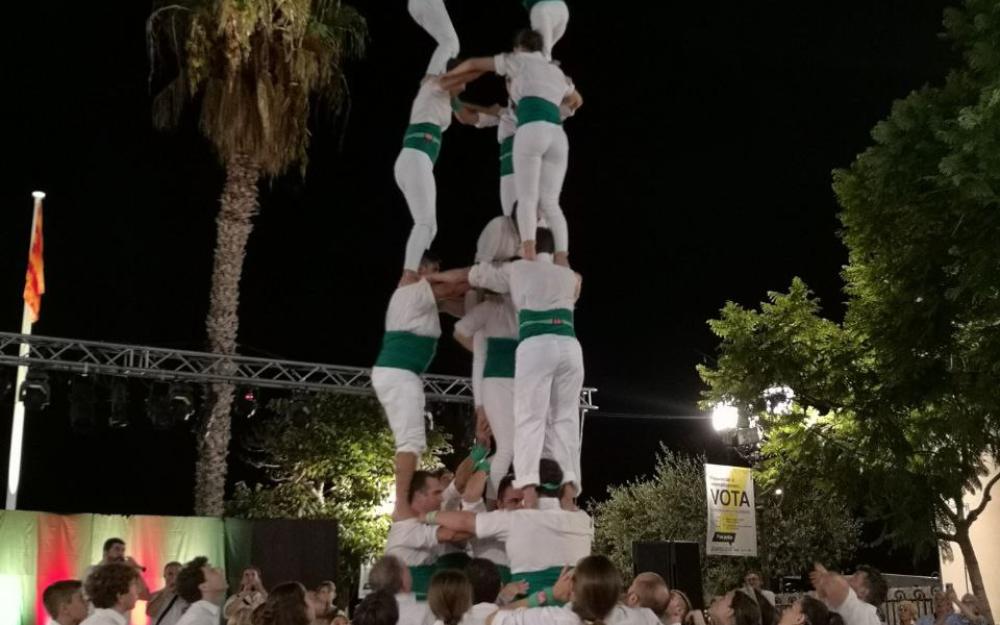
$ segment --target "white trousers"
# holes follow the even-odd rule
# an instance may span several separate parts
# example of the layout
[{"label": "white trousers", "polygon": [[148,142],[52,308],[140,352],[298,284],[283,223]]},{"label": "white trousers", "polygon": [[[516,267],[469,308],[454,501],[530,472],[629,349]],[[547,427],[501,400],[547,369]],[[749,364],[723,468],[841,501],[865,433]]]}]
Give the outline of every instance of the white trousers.
[{"label": "white trousers", "polygon": [[553,335],[542,335],[526,339],[519,344],[516,354],[514,409],[515,426],[514,449],[515,485],[519,487],[539,483],[539,463],[549,435],[553,457],[564,471],[564,482],[580,483],[579,456],[580,452],[579,405],[584,375],[582,352],[579,342],[573,337]]},{"label": "white trousers", "polygon": [[500,197],[502,212],[503,215],[509,217],[513,214],[513,210],[517,199],[515,176],[511,174],[500,176]]},{"label": "white trousers", "polygon": [[514,176],[517,194],[517,220],[522,241],[534,240],[540,212],[553,234],[556,252],[568,252],[568,227],[559,200],[567,169],[569,148],[566,134],[561,125],[539,121],[520,125],[516,131],[513,149]]},{"label": "white trousers", "polygon": [[509,472],[514,458],[514,437],[515,433],[514,410],[514,378],[483,378],[481,389],[484,409],[497,447],[491,460],[490,483],[495,492],[504,476]]},{"label": "white trousers", "polygon": [[543,52],[546,58],[552,60],[551,50],[565,33],[569,19],[569,10],[566,2],[555,0],[549,0],[535,4],[531,9],[529,16],[531,28],[541,34],[543,39]]},{"label": "white trousers", "polygon": [[411,371],[390,367],[373,367],[371,376],[372,384],[377,397],[385,412],[395,441],[396,452],[409,452],[419,456],[426,448],[425,415],[425,398],[422,379]]},{"label": "white trousers", "polygon": [[397,157],[394,168],[395,180],[404,197],[414,222],[406,246],[404,269],[417,272],[424,252],[429,249],[436,235],[437,228],[436,219],[436,183],[433,172],[433,164],[427,154],[419,150],[404,147]]},{"label": "white trousers", "polygon": [[443,0],[408,0],[407,7],[409,13],[416,23],[424,29],[437,43],[437,47],[431,57],[426,73],[433,75],[445,74],[448,60],[458,56],[460,48],[459,40],[448,13]]}]

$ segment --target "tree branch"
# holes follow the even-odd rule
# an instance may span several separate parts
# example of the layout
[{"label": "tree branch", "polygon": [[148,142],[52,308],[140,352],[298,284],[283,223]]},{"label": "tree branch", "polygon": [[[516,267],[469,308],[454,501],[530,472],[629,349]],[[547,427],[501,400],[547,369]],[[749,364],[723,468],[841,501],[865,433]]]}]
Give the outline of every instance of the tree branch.
[{"label": "tree branch", "polygon": [[997,472],[987,483],[984,487],[981,501],[977,507],[968,514],[967,518],[967,522],[970,526],[974,522],[983,511],[992,498],[991,491],[992,487],[1000,480],[1000,467]]}]

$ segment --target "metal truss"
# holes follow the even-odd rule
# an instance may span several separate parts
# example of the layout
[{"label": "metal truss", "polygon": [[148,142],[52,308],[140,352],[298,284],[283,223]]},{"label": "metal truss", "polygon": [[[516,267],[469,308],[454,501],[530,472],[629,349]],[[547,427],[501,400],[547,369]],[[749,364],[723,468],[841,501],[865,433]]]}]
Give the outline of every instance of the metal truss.
[{"label": "metal truss", "polygon": [[[246,386],[355,394],[373,394],[370,369],[337,365],[257,358],[237,355],[229,356],[211,353],[68,339],[0,332],[0,365],[36,367],[42,369],[139,378],[160,381],[225,382]],[[466,403],[473,401],[471,379],[441,375],[423,375],[424,388],[427,400]],[[597,409],[593,402],[594,388],[584,388],[581,394],[581,411]],[[22,345],[28,345],[27,354],[21,355]]]}]

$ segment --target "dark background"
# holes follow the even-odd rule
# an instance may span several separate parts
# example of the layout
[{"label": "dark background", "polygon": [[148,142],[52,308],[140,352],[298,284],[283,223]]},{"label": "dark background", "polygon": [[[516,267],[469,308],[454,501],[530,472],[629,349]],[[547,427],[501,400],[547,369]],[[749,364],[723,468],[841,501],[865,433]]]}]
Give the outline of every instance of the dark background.
[{"label": "dark background", "polygon": [[[566,125],[572,149],[562,203],[570,222],[572,263],[586,278],[577,318],[590,384],[602,409],[586,419],[583,469],[589,495],[651,471],[659,444],[686,451],[706,451],[711,462],[736,461],[720,444],[696,406],[701,387],[694,366],[711,360],[716,344],[705,323],[728,299],[751,306],[799,275],[818,293],[834,318],[841,315],[840,267],[845,263],[829,176],[870,143],[871,126],[887,115],[893,100],[928,82],[939,82],[956,58],[938,36],[944,2],[891,0],[815,3],[775,0],[751,3],[573,2],[569,29],[555,53],[586,99],[585,107]],[[45,232],[47,292],[36,334],[202,350],[214,237],[214,217],[224,175],[191,115],[178,133],[156,133],[150,125],[144,23],[150,4],[133,0],[96,3],[29,3],[4,36],[4,158],[0,188],[0,328],[18,330],[33,188],[47,191]],[[240,349],[243,354],[369,366],[379,346],[385,304],[399,274],[410,218],[391,175],[411,101],[434,44],[408,17],[403,2],[357,1],[372,30],[368,57],[350,67],[351,109],[346,121],[318,116],[307,177],[289,175],[261,185],[262,210],[250,240],[242,284]],[[62,512],[189,514],[195,447],[190,432],[154,433],[141,420],[141,399],[134,388],[135,427],[82,437],[69,431],[64,378],[55,378],[54,406],[28,418],[21,507]],[[437,166],[439,232],[434,246],[450,266],[470,262],[479,228],[499,210],[495,133],[452,125]],[[500,52],[528,18],[515,0],[452,1],[448,5],[466,55]],[[443,340],[433,371],[465,375],[469,361],[458,346]],[[499,94],[499,82],[484,79],[466,95],[485,104]],[[0,403],[0,446],[8,447],[10,397]],[[864,554],[897,570],[909,568],[908,560],[877,551]],[[248,474],[237,462],[232,476]]]}]

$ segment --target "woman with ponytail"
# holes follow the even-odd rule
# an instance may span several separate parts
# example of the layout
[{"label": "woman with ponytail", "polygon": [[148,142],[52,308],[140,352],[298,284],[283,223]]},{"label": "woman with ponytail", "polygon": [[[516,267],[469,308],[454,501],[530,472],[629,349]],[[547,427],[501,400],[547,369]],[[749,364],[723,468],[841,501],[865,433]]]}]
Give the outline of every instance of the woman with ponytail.
[{"label": "woman with ponytail", "polygon": [[254,610],[252,620],[252,625],[311,625],[315,616],[313,608],[308,602],[305,588],[297,582],[285,582],[273,588],[264,603]]},{"label": "woman with ponytail", "polygon": [[429,585],[427,601],[429,608],[436,618],[435,625],[457,625],[472,606],[472,586],[465,574],[457,570],[441,570],[432,577]]}]

